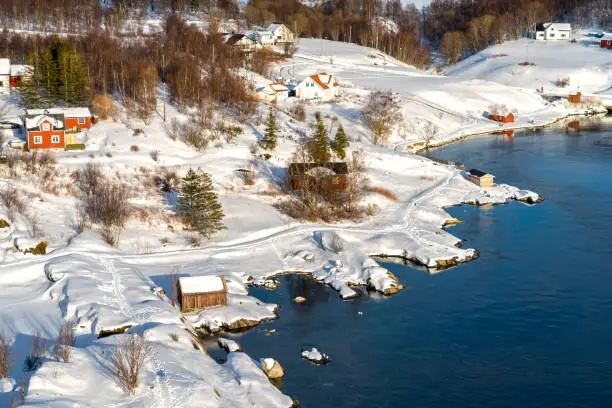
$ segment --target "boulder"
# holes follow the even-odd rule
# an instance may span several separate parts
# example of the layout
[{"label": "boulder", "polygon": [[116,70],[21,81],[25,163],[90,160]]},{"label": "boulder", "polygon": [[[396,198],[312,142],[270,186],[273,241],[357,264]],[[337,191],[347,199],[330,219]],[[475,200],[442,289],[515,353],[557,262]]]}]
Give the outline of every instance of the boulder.
[{"label": "boulder", "polygon": [[230,339],[224,338],[218,338],[217,341],[219,346],[224,349],[228,352],[242,352],[243,350],[241,346],[235,341]]},{"label": "boulder", "polygon": [[317,364],[325,364],[328,362],[329,358],[327,355],[319,351],[317,348],[314,347],[310,350],[303,350],[301,354],[301,357],[309,360]]},{"label": "boulder", "polygon": [[306,298],[299,296],[297,297],[296,297],[292,300],[296,303],[302,303],[306,301]]},{"label": "boulder", "polygon": [[261,360],[261,367],[264,372],[270,380],[279,379],[284,376],[284,371],[280,364],[276,360],[272,358],[265,358]]}]

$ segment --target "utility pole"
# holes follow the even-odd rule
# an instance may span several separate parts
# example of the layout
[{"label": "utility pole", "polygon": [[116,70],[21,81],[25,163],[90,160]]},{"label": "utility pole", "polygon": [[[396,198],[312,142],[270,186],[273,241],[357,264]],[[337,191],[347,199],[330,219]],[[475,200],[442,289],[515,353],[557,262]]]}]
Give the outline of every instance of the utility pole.
[{"label": "utility pole", "polygon": [[165,66],[165,51],[162,55],[162,73],[163,93],[163,121],[166,122],[166,87]]}]

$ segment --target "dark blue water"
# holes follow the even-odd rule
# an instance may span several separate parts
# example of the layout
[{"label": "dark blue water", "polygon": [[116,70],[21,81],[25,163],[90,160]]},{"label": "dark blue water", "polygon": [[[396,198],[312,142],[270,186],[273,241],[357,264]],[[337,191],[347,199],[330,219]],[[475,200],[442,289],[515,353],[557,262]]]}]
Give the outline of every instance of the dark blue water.
[{"label": "dark blue water", "polygon": [[[408,289],[386,300],[375,295],[348,302],[341,301],[335,292],[301,276],[283,276],[278,290],[253,289],[251,293],[265,301],[281,304],[280,319],[258,327],[237,340],[252,357],[275,357],[287,370],[281,389],[309,407],[612,407],[612,121],[606,120],[567,134],[561,127],[535,132],[520,133],[511,138],[496,135],[472,138],[433,152],[436,157],[455,160],[497,175],[497,181],[535,190],[546,197],[545,203],[531,207],[516,203],[484,209],[465,206],[450,209],[451,214],[465,222],[449,230],[481,253],[481,258],[435,275],[398,265],[387,265]],[[315,344],[332,359],[327,366],[316,366],[300,358],[301,349]],[[290,299],[299,295],[309,298],[307,304],[295,305]],[[276,329],[276,333],[266,336],[263,329]]]}]

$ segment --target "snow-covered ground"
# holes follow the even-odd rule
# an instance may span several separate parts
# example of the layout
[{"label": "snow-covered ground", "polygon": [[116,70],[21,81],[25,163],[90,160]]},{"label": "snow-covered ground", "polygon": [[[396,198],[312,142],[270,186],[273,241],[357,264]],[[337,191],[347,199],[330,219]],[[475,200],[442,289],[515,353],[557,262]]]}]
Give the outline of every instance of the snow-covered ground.
[{"label": "snow-covered ground", "polygon": [[[335,288],[344,299],[358,295],[350,286],[364,285],[388,295],[401,290],[401,282],[370,257],[374,255],[403,256],[431,267],[445,267],[477,257],[477,248],[459,248],[460,239],[441,228],[453,219],[442,208],[462,203],[501,203],[509,199],[537,198],[536,194],[503,184],[484,190],[468,182],[460,170],[409,153],[406,147],[423,141],[422,128],[429,120],[440,128],[433,142],[440,143],[463,135],[501,129],[482,115],[493,104],[503,104],[519,113],[516,127],[547,123],[573,112],[563,103],[548,104],[536,91],[543,79],[584,74],[592,79],[583,83],[592,93],[611,85],[599,73],[609,63],[598,50],[571,43],[541,50],[529,75],[512,76],[523,51],[522,41],[510,42],[474,56],[442,76],[420,71],[369,48],[318,40],[299,40],[297,56],[274,67],[275,75],[296,80],[322,70],[336,74],[342,88],[342,97],[332,103],[307,103],[307,121],[301,123],[286,114],[295,101],[289,100],[275,106],[281,126],[279,144],[269,161],[256,161],[257,179],[253,185],[245,184],[236,170],[250,167],[252,145],[263,135],[263,125],[252,119],[243,124],[244,134],[229,144],[220,138],[201,153],[171,137],[158,114],[147,124],[124,117],[118,122],[102,121],[83,135],[86,151],[58,152],[55,174],[46,178],[20,167],[12,178],[6,166],[0,167],[0,191],[17,190],[25,206],[15,214],[0,202],[0,218],[9,222],[0,232],[0,330],[14,341],[14,367],[0,391],[0,406],[19,394],[24,356],[31,351],[31,337],[37,330],[48,340],[49,349],[56,343],[61,322],[75,319],[77,339],[71,363],[46,359],[39,371],[24,374],[28,390],[26,405],[46,407],[93,406],[174,407],[228,406],[289,407],[293,402],[270,383],[257,362],[244,353],[231,353],[227,363],[220,365],[203,352],[193,334],[198,327],[238,329],[277,317],[276,305],[262,303],[248,294],[248,285],[285,272],[305,272]],[[299,134],[306,134],[315,112],[320,111],[332,136],[341,122],[350,138],[350,150],[363,150],[370,186],[390,189],[395,199],[371,192],[363,198],[363,205],[376,204],[380,211],[359,221],[328,224],[299,222],[280,213],[274,206],[282,195],[275,186],[282,178]],[[224,209],[226,229],[196,248],[191,245],[192,234],[182,230],[171,209],[176,197],[157,188],[154,176],[173,171],[182,176],[188,167],[199,167],[210,173]],[[72,173],[90,163],[98,163],[108,176],[128,186],[133,213],[115,249],[104,243],[96,226],[78,232],[78,197]],[[126,397],[107,372],[111,347],[122,334],[98,338],[99,332],[127,327],[127,331],[143,334],[154,350],[144,367],[136,397]],[[228,305],[182,315],[167,299],[172,275],[184,276],[224,275],[228,284]],[[361,120],[361,111],[372,89],[397,91],[402,118],[385,146],[375,146]],[[43,240],[49,244],[46,256],[22,253]],[[566,63],[555,55],[574,49],[582,56]],[[14,99],[7,98],[13,118],[21,112]],[[186,119],[169,104],[168,118]],[[508,57],[485,58],[488,53],[508,53]],[[252,74],[255,83],[266,83],[265,78]],[[264,116],[268,108],[262,105],[259,109]],[[158,150],[158,161],[151,157]]]}]

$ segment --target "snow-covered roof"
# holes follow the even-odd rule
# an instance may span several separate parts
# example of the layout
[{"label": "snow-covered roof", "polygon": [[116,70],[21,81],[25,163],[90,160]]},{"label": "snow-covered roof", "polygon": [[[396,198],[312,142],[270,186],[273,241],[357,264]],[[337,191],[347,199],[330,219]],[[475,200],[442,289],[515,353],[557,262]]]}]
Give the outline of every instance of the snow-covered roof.
[{"label": "snow-covered roof", "polygon": [[219,276],[198,276],[194,277],[179,277],[179,283],[182,294],[193,294],[215,292],[224,290],[225,286],[223,278]]},{"label": "snow-covered roof", "polygon": [[10,66],[10,75],[13,76],[22,76],[32,67],[28,65],[13,64],[11,65]]},{"label": "snow-covered roof", "polygon": [[547,30],[551,28],[560,31],[571,31],[571,24],[567,23],[555,23],[550,22],[546,23],[536,24],[536,31],[543,31]]},{"label": "snow-covered roof", "polygon": [[289,91],[289,88],[283,84],[281,83],[273,83],[266,86],[268,87],[273,91],[277,93],[280,92],[285,92]]},{"label": "snow-covered roof", "polygon": [[608,33],[604,34],[600,39],[600,41],[606,40],[608,41],[612,41],[612,34]]},{"label": "snow-covered roof", "polygon": [[61,108],[39,109],[34,109],[26,110],[26,115],[61,114],[62,114],[66,117],[70,118],[87,117],[91,117],[92,115],[89,108],[83,107],[74,107],[72,108]]},{"label": "snow-covered roof", "polygon": [[274,33],[277,30],[284,25],[281,23],[274,23],[269,26],[268,27],[266,30],[268,32]]},{"label": "snow-covered roof", "polygon": [[7,58],[0,58],[0,75],[10,75],[10,60]]},{"label": "snow-covered roof", "polygon": [[48,115],[43,114],[25,118],[25,127],[29,130],[38,128],[43,122],[47,121],[51,123],[54,129],[60,129],[64,127],[64,123],[58,118]]}]

